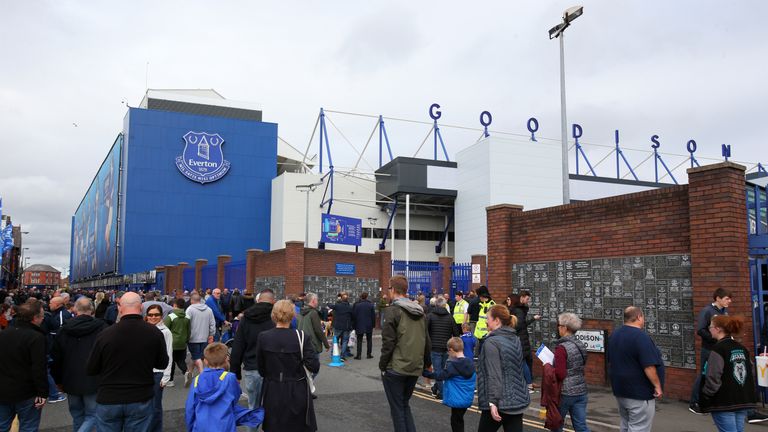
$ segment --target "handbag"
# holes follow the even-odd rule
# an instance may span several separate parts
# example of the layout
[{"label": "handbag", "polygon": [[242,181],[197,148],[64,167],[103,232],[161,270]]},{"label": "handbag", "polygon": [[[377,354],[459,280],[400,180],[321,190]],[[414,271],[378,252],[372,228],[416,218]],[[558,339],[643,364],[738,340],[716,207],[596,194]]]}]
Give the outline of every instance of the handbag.
[{"label": "handbag", "polygon": [[301,359],[302,361],[302,368],[304,369],[309,388],[310,391],[313,395],[316,389],[313,378],[311,373],[306,367],[303,363],[303,341],[304,331],[295,330],[299,341]]}]

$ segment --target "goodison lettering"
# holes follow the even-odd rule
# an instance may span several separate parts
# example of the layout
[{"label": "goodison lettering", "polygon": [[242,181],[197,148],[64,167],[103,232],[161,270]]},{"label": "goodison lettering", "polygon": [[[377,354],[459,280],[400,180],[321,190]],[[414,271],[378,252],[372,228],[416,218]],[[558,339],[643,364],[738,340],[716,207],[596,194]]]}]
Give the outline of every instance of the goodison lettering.
[{"label": "goodison lettering", "polygon": [[218,164],[214,162],[204,161],[196,161],[192,159],[188,159],[188,165],[193,166],[216,168],[218,167]]}]

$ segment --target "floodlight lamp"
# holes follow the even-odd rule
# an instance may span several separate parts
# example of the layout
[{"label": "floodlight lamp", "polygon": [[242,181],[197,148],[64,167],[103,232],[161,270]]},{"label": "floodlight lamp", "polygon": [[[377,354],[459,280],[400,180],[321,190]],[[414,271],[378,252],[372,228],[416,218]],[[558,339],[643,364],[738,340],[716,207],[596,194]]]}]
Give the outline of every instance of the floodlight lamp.
[{"label": "floodlight lamp", "polygon": [[549,37],[550,39],[554,39],[560,36],[563,32],[569,25],[568,23],[561,23],[549,30]]},{"label": "floodlight lamp", "polygon": [[563,18],[565,23],[569,23],[579,17],[583,14],[583,6],[574,6],[565,10]]}]

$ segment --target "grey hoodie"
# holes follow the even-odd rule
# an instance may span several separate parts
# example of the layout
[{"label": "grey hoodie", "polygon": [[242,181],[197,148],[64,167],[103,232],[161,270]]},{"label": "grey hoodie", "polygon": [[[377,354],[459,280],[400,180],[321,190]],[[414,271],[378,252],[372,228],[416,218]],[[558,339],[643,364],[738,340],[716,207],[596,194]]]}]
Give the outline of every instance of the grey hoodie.
[{"label": "grey hoodie", "polygon": [[186,315],[190,322],[190,332],[189,343],[200,343],[207,342],[209,337],[215,336],[215,319],[212,311],[208,306],[203,303],[191,304],[187,309]]}]

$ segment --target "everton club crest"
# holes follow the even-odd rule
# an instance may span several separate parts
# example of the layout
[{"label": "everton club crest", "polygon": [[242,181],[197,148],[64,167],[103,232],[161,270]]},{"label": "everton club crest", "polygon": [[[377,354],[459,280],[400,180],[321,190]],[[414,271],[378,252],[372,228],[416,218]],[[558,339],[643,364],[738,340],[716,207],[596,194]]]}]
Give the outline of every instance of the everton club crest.
[{"label": "everton club crest", "polygon": [[223,138],[218,134],[212,134],[204,132],[197,132],[189,131],[183,137],[185,144],[183,155],[176,157],[176,165],[182,174],[191,180],[202,184],[218,180],[224,176],[228,171],[230,167],[230,162],[224,159],[222,146],[224,142]]}]

